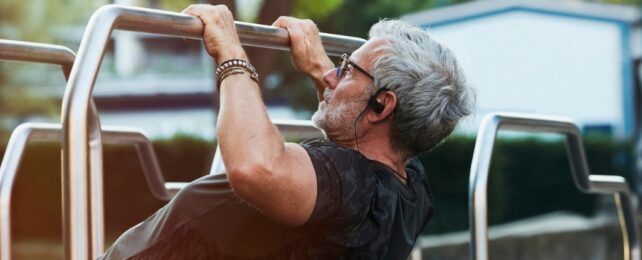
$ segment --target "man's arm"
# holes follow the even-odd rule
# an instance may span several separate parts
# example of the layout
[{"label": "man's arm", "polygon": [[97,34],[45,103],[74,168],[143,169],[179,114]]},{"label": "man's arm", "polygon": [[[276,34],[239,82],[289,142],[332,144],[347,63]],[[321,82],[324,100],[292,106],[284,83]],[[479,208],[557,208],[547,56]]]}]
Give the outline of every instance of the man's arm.
[{"label": "man's arm", "polygon": [[[312,163],[306,151],[299,144],[284,144],[282,136],[269,119],[257,83],[251,80],[248,73],[231,75],[220,84],[220,108],[217,129],[218,140],[220,149],[231,185],[238,195],[276,220],[287,225],[300,225],[309,219],[315,204],[317,194],[316,177]],[[193,5],[184,10],[185,13],[199,17],[205,25],[203,41],[209,53],[220,63],[227,60],[237,58],[247,60],[236,33],[232,15],[225,6]]]}]

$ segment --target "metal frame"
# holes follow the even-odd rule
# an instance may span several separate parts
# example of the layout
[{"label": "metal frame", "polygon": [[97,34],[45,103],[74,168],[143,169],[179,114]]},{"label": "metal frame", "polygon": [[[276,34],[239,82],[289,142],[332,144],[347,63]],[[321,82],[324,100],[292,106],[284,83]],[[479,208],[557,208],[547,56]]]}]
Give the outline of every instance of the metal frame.
[{"label": "metal frame", "polygon": [[[89,150],[97,149],[101,146],[99,121],[89,121],[90,103],[93,88],[106,46],[113,30],[117,29],[144,32],[179,37],[183,37],[201,39],[203,26],[198,18],[177,13],[116,5],[108,5],[100,8],[92,15],[80,45],[76,63],[72,70],[63,101],[62,121],[63,129],[63,150],[62,154],[63,174],[63,226],[65,259],[93,259],[102,253],[102,244],[95,242],[103,235],[98,223],[102,223],[102,181],[92,168],[100,164],[101,157]],[[268,26],[235,22],[236,28],[242,44],[252,46],[276,49],[288,50],[289,38],[285,30]],[[364,43],[364,39],[322,33],[321,37],[326,51],[332,55],[353,51]]]},{"label": "metal frame", "polygon": [[[68,79],[76,57],[73,51],[65,47],[56,45],[7,40],[0,40],[0,59],[32,62],[53,64],[62,66],[64,78]],[[102,150],[98,147],[93,146],[91,150],[91,157],[102,157]],[[93,164],[92,171],[92,175],[102,176],[102,166]],[[95,119],[97,115],[93,98],[90,102],[89,115]],[[9,250],[3,250],[0,255],[4,259],[8,259],[10,254],[4,254]],[[92,124],[97,124],[97,121],[91,120]],[[92,136],[101,137],[92,132]],[[2,240],[9,241],[7,238]],[[102,227],[98,227],[102,231]]]},{"label": "metal frame", "polygon": [[[16,176],[26,148],[27,144],[34,139],[47,141],[62,140],[62,130],[60,124],[40,123],[24,123],[17,127],[12,133],[4,157],[0,166],[0,259],[6,260],[10,259],[11,253],[11,199]],[[128,127],[113,127],[105,126],[102,130],[103,137],[106,143],[119,144],[134,144],[136,149],[146,181],[150,190],[155,197],[161,200],[167,201],[171,199],[175,193],[165,188],[165,182],[162,174],[152,146],[142,130]]]},{"label": "metal frame", "polygon": [[[10,260],[11,252],[11,197],[16,176],[27,144],[33,140],[53,141],[62,139],[62,130],[59,124],[27,123],[19,125],[12,133],[0,168],[0,260]],[[160,200],[168,201],[183,187],[189,183],[177,182],[165,182],[157,159],[151,143],[142,130],[129,127],[112,127],[106,126],[101,130],[106,143],[117,143],[134,145],[138,154],[143,172],[150,190],[155,197]],[[61,66],[65,77],[67,79],[76,56],[70,49],[62,46],[0,39],[0,59],[7,60],[52,64]],[[284,136],[295,136],[299,138],[317,138],[322,137],[322,132],[309,121],[305,120],[274,120],[275,125]],[[218,161],[223,173],[224,169],[221,156],[216,156],[214,162]]]},{"label": "metal frame", "polygon": [[[27,143],[32,138],[48,140],[61,140],[62,130],[60,124],[39,124],[27,123],[19,126],[12,132],[0,169],[0,260],[9,260],[11,255],[11,198],[15,177]],[[176,191],[165,189],[164,179],[154,152],[152,145],[142,131],[134,128],[114,127],[107,127],[104,132],[107,143],[122,143],[135,145],[147,183],[153,195],[160,200],[170,200]],[[67,80],[76,56],[70,49],[62,46],[0,39],[0,59],[7,60],[54,64],[62,67],[63,74]],[[92,99],[90,108],[92,116],[96,115]],[[93,169],[97,175],[102,175],[102,167]]]},{"label": "metal frame", "polygon": [[509,113],[496,113],[485,116],[478,133],[472,161],[469,186],[469,204],[471,235],[470,254],[471,259],[486,260],[488,256],[487,197],[487,189],[489,170],[497,132],[501,129],[515,130],[524,132],[551,133],[558,133],[566,136],[566,147],[571,167],[573,179],[577,188],[583,192],[588,193],[613,194],[617,205],[619,220],[623,235],[624,253],[624,259],[640,260],[640,246],[639,235],[636,225],[637,221],[631,199],[633,195],[625,179],[621,176],[601,175],[590,174],[586,158],[581,135],[577,126],[570,119],[559,117]]},{"label": "metal frame", "polygon": [[48,44],[34,43],[30,42],[18,41],[0,39],[0,60],[6,60],[21,61],[52,64],[61,66],[66,80],[70,73],[76,56],[73,51],[63,46]]}]

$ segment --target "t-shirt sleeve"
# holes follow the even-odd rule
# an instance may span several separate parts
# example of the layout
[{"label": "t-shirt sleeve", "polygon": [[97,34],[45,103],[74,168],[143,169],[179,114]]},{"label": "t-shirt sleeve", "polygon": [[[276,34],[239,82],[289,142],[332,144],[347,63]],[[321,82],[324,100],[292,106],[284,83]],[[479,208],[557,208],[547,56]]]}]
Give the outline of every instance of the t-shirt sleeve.
[{"label": "t-shirt sleeve", "polygon": [[354,152],[341,148],[308,146],[304,145],[311,159],[317,178],[317,196],[315,205],[311,216],[304,225],[309,226],[323,227],[328,230],[340,229],[354,223],[359,222],[362,216],[366,211],[364,209],[369,201],[364,199],[367,195],[368,191],[365,178],[359,178],[358,164]]},{"label": "t-shirt sleeve", "polygon": [[314,208],[312,214],[304,225],[319,226],[330,223],[341,207],[342,188],[341,180],[334,165],[324,153],[314,147],[305,147],[308,152],[314,168],[317,180],[317,196]]}]

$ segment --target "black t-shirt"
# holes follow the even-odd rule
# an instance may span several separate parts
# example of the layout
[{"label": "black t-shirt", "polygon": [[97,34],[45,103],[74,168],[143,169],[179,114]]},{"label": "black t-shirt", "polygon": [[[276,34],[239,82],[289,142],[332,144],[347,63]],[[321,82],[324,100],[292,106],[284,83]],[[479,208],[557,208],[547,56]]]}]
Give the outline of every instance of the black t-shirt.
[{"label": "black t-shirt", "polygon": [[389,168],[379,162],[368,159],[355,150],[337,145],[329,141],[314,140],[302,144],[311,158],[317,177],[318,192],[316,203],[310,219],[300,227],[287,227],[270,219],[248,204],[239,199],[229,185],[225,175],[212,175],[203,177],[191,183],[183,189],[166,205],[149,218],[124,233],[104,255],[104,259],[327,259],[403,259],[408,256],[418,236],[432,215],[432,194],[427,182],[424,170],[418,160],[412,160],[406,167],[407,185],[400,182]]},{"label": "black t-shirt", "polygon": [[319,140],[303,144],[312,159],[317,177],[318,189],[316,204],[312,215],[305,225],[315,229],[319,244],[327,245],[310,249],[317,250],[314,255],[342,256],[352,259],[403,259],[408,256],[418,236],[432,214],[432,195],[422,166],[418,160],[412,160],[406,167],[407,185],[403,184],[388,167],[379,162],[368,159],[355,150],[339,146],[329,141]]}]

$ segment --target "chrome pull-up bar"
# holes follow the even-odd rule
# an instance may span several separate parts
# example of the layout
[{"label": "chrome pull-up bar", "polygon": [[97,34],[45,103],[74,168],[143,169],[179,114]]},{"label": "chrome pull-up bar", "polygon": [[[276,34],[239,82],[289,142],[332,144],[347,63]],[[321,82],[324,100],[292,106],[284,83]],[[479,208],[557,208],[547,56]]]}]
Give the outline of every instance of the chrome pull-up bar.
[{"label": "chrome pull-up bar", "polygon": [[[63,145],[62,159],[63,169],[63,226],[65,259],[93,259],[102,252],[102,246],[94,240],[101,236],[102,230],[96,230],[96,222],[101,221],[102,207],[102,180],[90,170],[98,159],[91,155],[88,149],[89,145],[101,146],[99,125],[89,121],[90,102],[94,85],[107,43],[114,29],[136,31],[180,37],[198,38],[202,36],[203,26],[198,18],[176,13],[156,10],[115,5],[107,5],[96,11],[91,17],[80,45],[77,58],[67,85],[62,109]],[[289,41],[286,30],[266,26],[236,22],[236,26],[242,44],[252,46],[288,50]],[[364,39],[322,33],[323,46],[330,55],[337,55],[344,52],[351,52],[366,42]]]},{"label": "chrome pull-up bar", "polygon": [[581,135],[579,129],[571,120],[559,117],[506,113],[488,114],[483,120],[477,138],[472,161],[469,185],[469,207],[471,234],[470,255],[471,259],[480,260],[488,260],[487,194],[487,189],[489,170],[497,132],[501,129],[515,130],[526,132],[549,133],[558,133],[566,136],[566,147],[575,184],[580,191],[587,193],[613,194],[616,202],[623,239],[624,249],[624,259],[640,260],[640,245],[639,235],[636,225],[636,218],[631,198],[632,194],[628,185],[624,178],[620,176],[596,175],[590,173],[586,159]]}]

